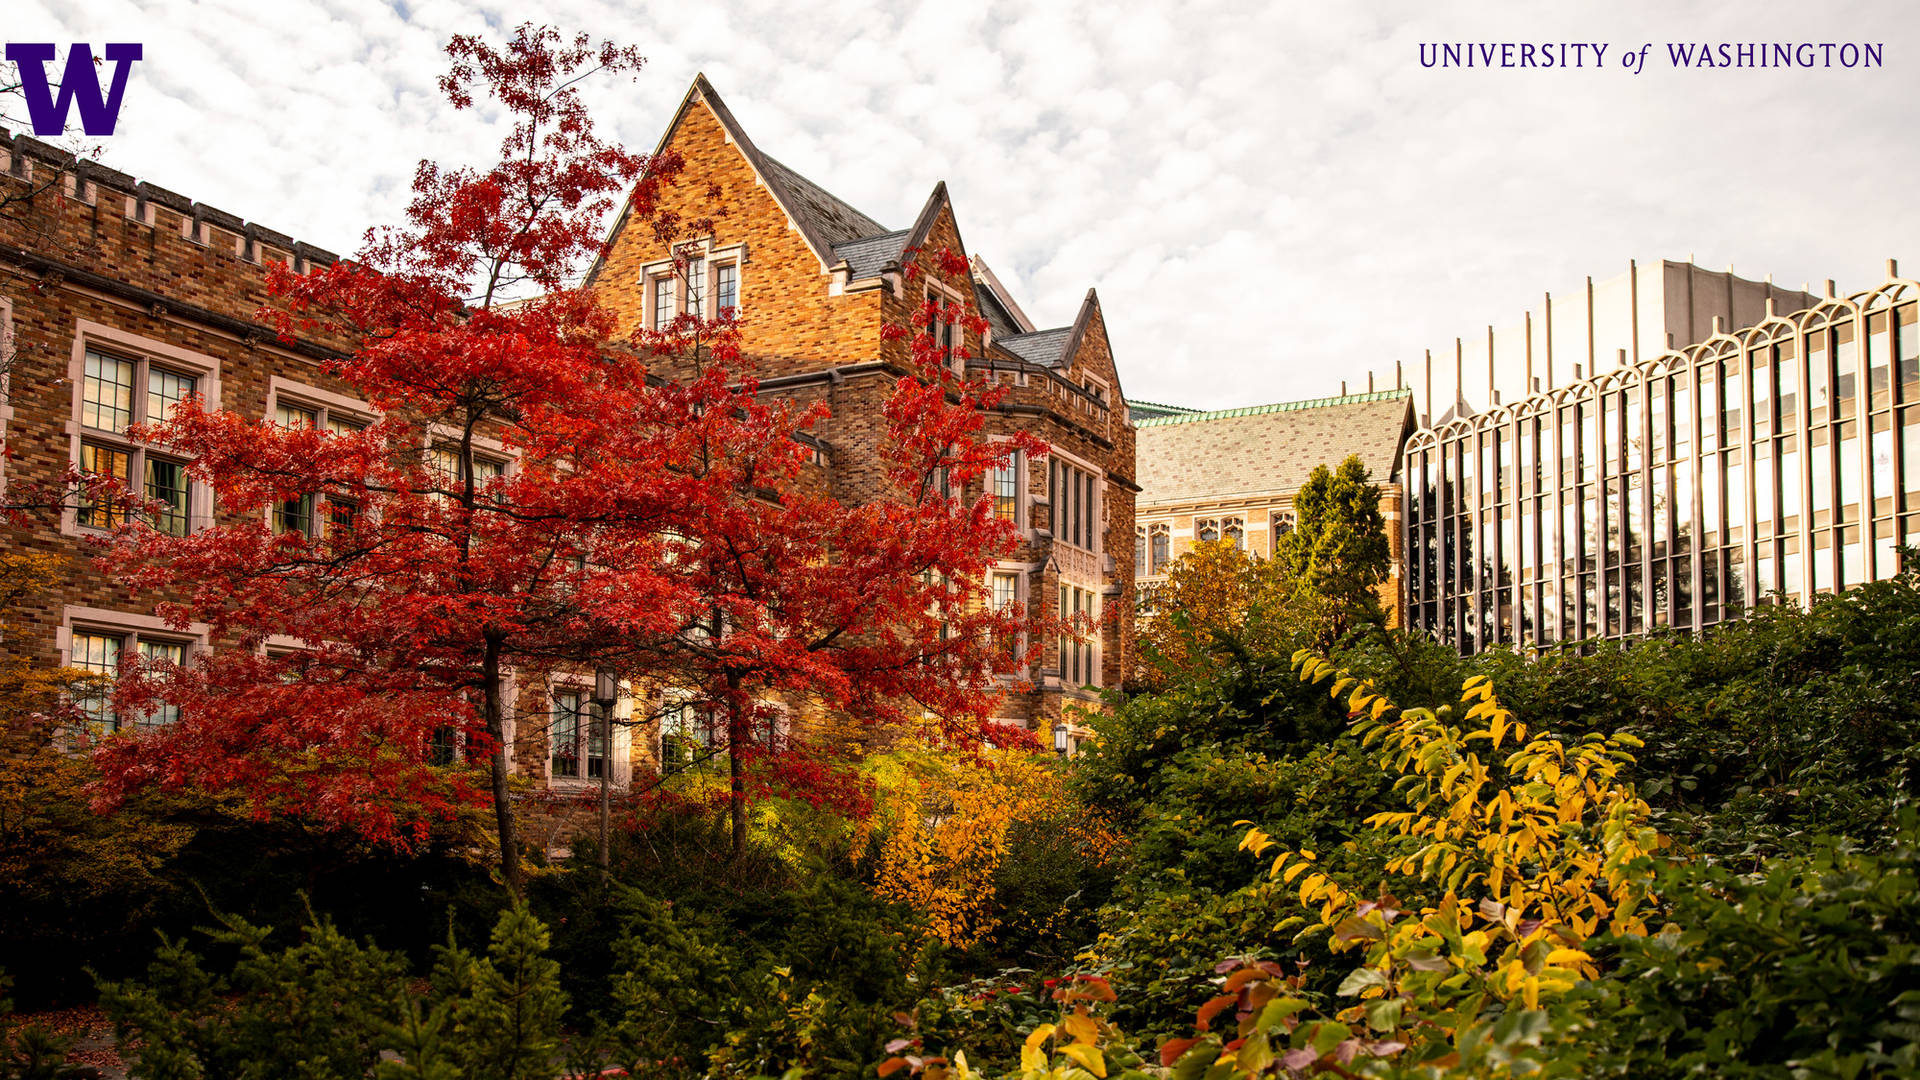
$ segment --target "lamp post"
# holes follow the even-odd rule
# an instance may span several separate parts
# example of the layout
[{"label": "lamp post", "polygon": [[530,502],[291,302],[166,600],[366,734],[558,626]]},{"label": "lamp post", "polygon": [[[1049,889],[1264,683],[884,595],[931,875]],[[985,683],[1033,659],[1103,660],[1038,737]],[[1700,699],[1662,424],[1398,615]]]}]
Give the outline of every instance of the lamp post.
[{"label": "lamp post", "polygon": [[618,697],[618,676],[612,668],[600,667],[596,672],[592,703],[597,706],[602,744],[600,779],[599,825],[599,842],[598,857],[603,884],[610,882],[610,776],[613,765],[612,740],[612,709]]}]

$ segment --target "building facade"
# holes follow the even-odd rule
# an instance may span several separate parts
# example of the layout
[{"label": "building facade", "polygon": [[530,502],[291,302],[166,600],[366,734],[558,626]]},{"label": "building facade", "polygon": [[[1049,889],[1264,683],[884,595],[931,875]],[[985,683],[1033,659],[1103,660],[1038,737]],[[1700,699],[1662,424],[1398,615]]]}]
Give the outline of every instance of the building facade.
[{"label": "building facade", "polygon": [[1776,596],[1798,601],[1897,573],[1896,545],[1920,543],[1920,288],[1889,264],[1889,280],[1874,290],[1846,297],[1828,294],[1789,314],[1770,304],[1751,324],[1732,331],[1717,323],[1705,340],[1417,431],[1406,444],[1409,621],[1468,652],[1503,644],[1534,645],[1593,638],[1624,638],[1668,627],[1699,632]]},{"label": "building facade", "polygon": [[1136,508],[1133,562],[1137,569],[1136,585],[1149,604],[1152,587],[1164,582],[1172,564],[1201,540],[1226,540],[1255,555],[1271,558],[1282,536],[1294,526],[1293,496],[1318,465],[1336,466],[1356,454],[1380,489],[1394,568],[1383,598],[1397,624],[1402,618],[1399,610],[1403,495],[1400,448],[1413,426],[1411,395],[1407,390],[1391,390],[1208,412],[1132,402],[1141,488]]},{"label": "building facade", "polygon": [[[274,230],[27,138],[0,131],[0,354],[6,377],[0,401],[0,485],[58,489],[69,469],[109,474],[169,506],[153,522],[185,534],[215,521],[214,493],[189,477],[184,460],[127,437],[130,425],[160,418],[171,403],[191,395],[248,417],[318,427],[365,424],[374,414],[321,368],[353,343],[312,337],[286,343],[260,319],[266,266],[285,261],[298,270],[334,262],[334,255]],[[906,348],[880,339],[884,320],[903,320],[914,306],[897,262],[907,246],[964,248],[942,186],[911,229],[889,232],[728,135],[720,103],[700,81],[668,136],[697,174],[724,179],[733,204],[724,235],[703,238],[708,305],[728,299],[750,317],[750,339],[771,391],[832,404],[833,415],[812,443],[815,481],[852,500],[879,482],[880,465],[871,452],[883,424],[879,410]],[[1051,460],[1023,461],[993,481],[1027,541],[987,583],[1000,597],[1127,614],[1130,549],[1107,538],[1132,532],[1132,426],[1109,405],[1121,399],[1098,300],[1091,291],[1068,327],[1037,330],[982,263],[971,274],[933,286],[983,307],[994,327],[985,340],[968,340],[972,366],[1014,385],[1014,396],[988,420],[994,431],[1036,430],[1058,449]],[[217,646],[202,626],[178,632],[92,570],[92,546],[118,523],[111,509],[81,505],[51,527],[8,530],[7,548],[59,555],[61,574],[44,602],[24,613],[6,650],[50,666],[76,666],[111,679],[129,655],[185,662]],[[649,724],[592,724],[590,674],[517,678],[508,749],[516,770],[555,792],[596,789],[603,774],[619,785],[658,768],[661,733]],[[1072,703],[1097,704],[1100,686],[1115,685],[1128,638],[1117,623],[1091,643],[1052,642],[1031,676],[1035,689],[1009,683],[1005,718],[1046,730]],[[631,323],[654,317],[657,291],[638,237],[617,229],[595,285]],[[276,528],[314,527],[319,507],[288,505],[264,510]],[[168,721],[168,715],[117,716],[102,702],[92,723],[104,732]],[[622,700],[615,716],[641,718],[658,705]],[[505,453],[479,465],[509,473],[516,465]]]},{"label": "building facade", "polygon": [[[927,296],[976,307],[988,324],[985,334],[954,326],[956,370],[1004,383],[1009,396],[985,418],[988,437],[1031,431],[1053,447],[1046,459],[1018,461],[987,479],[999,514],[1017,525],[1024,541],[996,566],[987,585],[994,598],[1102,619],[1094,640],[1051,640],[1033,669],[1005,682],[1000,718],[1047,734],[1060,724],[1071,741],[1083,733],[1073,716],[1100,707],[1103,688],[1118,687],[1131,643],[1135,441],[1098,296],[1090,289],[1067,325],[1038,326],[980,258],[969,251],[945,183],[935,184],[910,226],[892,230],[761,151],[704,76],[695,79],[655,150],[679,152],[686,169],[660,207],[687,219],[710,216],[714,231],[667,246],[643,223],[620,220],[587,280],[626,328],[663,325],[688,310],[711,318],[732,307],[742,320],[742,344],[767,394],[828,407],[831,415],[814,430],[829,492],[842,502],[857,503],[879,496],[885,483],[878,451],[884,428],[882,408],[896,380],[910,371],[910,343],[885,332],[888,326],[910,329]],[[968,258],[967,273],[946,273],[932,256],[944,249]],[[909,281],[905,263],[924,251],[919,278]]]}]

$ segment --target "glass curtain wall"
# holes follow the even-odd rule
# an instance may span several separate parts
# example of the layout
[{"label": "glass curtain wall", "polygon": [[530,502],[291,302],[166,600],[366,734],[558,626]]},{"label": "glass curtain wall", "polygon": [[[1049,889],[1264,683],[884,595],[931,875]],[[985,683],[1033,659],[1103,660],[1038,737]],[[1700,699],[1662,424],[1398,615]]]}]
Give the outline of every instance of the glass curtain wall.
[{"label": "glass curtain wall", "polygon": [[1596,638],[1627,638],[1670,627],[1695,632],[1781,599],[1797,601],[1897,574],[1897,545],[1920,543],[1920,285],[1897,279],[1874,291],[1783,317],[1413,435],[1405,449],[1409,621],[1468,653],[1500,644],[1540,645]]}]

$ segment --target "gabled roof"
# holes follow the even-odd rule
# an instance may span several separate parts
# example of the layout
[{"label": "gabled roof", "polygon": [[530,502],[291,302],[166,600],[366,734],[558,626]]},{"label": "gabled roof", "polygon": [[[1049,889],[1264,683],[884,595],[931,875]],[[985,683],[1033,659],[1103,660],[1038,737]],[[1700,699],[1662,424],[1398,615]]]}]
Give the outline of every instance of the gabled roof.
[{"label": "gabled roof", "polygon": [[1074,323],[1070,326],[995,338],[994,344],[1005,349],[1025,361],[1047,367],[1058,367],[1070,362],[1098,306],[1097,290],[1089,289]]},{"label": "gabled roof", "polygon": [[846,262],[849,268],[848,281],[856,281],[878,276],[886,267],[899,263],[909,233],[906,229],[835,244],[833,251],[837,260]]},{"label": "gabled roof", "polygon": [[805,234],[823,241],[829,246],[888,232],[886,227],[775,159],[761,155],[757,168],[772,188],[777,183],[776,196]]},{"label": "gabled roof", "polygon": [[994,343],[1007,349],[1022,360],[1047,367],[1058,366],[1065,355],[1067,343],[1072,334],[1072,327],[1063,327],[1047,330],[996,338]]},{"label": "gabled roof", "polygon": [[1375,482],[1398,481],[1401,447],[1411,427],[1411,392],[1404,389],[1136,420],[1136,455],[1141,506],[1295,492],[1318,465],[1336,466],[1349,455],[1358,455]]},{"label": "gabled roof", "polygon": [[[889,232],[886,227],[785,165],[760,152],[703,73],[696,76],[653,151],[659,154],[695,100],[704,101],[735,145],[824,266],[833,266],[838,260],[833,248],[842,243]],[[608,236],[618,235],[631,211],[631,202],[623,207]],[[604,252],[587,273],[585,282],[591,286],[604,262]]]},{"label": "gabled roof", "polygon": [[979,255],[972,255],[971,262],[975,282],[976,304],[992,325],[996,338],[1032,332],[1037,329],[997,276]]}]

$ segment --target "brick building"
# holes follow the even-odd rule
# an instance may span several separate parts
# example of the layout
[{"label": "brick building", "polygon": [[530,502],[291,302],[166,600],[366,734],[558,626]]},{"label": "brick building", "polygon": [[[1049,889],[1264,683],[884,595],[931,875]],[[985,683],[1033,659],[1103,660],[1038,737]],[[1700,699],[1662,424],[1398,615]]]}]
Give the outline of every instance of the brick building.
[{"label": "brick building", "polygon": [[[992,572],[995,597],[1111,616],[1096,641],[1047,643],[1044,658],[1019,687],[1010,682],[1001,716],[1047,733],[1077,706],[1096,707],[1102,687],[1118,687],[1131,643],[1134,497],[1134,441],[1098,297],[1091,289],[1068,325],[1039,329],[982,260],[969,254],[946,186],[937,183],[909,227],[892,230],[761,151],[703,76],[695,79],[658,144],[685,157],[686,170],[661,207],[689,219],[713,215],[715,232],[676,245],[688,268],[676,274],[674,255],[646,226],[621,217],[588,281],[627,327],[661,325],[690,307],[709,318],[732,306],[743,319],[743,343],[768,393],[830,406],[832,417],[816,428],[830,491],[841,501],[858,502],[880,491],[881,407],[895,379],[908,371],[909,345],[882,337],[884,325],[908,325],[927,294],[975,306],[991,325],[983,337],[959,329],[955,363],[1011,386],[1009,397],[988,418],[989,435],[1031,430],[1055,448],[1048,460],[1023,460],[990,479],[999,510],[1018,524],[1026,540]],[[902,266],[912,252],[944,249],[970,256],[971,273],[949,276],[933,267],[910,285]],[[710,184],[718,186],[720,215],[707,197]]]},{"label": "brick building", "polygon": [[1199,540],[1228,540],[1253,554],[1271,558],[1279,538],[1293,526],[1293,495],[1318,465],[1336,466],[1349,455],[1358,455],[1381,491],[1380,509],[1387,522],[1392,571],[1384,599],[1397,624],[1404,616],[1401,582],[1403,557],[1401,447],[1414,425],[1410,392],[1402,389],[1206,412],[1145,403],[1128,403],[1135,418],[1141,491],[1137,499],[1134,559],[1140,568],[1135,582],[1145,592],[1164,580],[1173,563]]},{"label": "brick building", "polygon": [[[334,261],[332,254],[181,195],[0,129],[0,357],[6,361],[0,428],[11,456],[0,463],[0,484],[57,484],[70,466],[113,474],[171,507],[155,523],[188,532],[214,520],[213,494],[187,477],[183,462],[129,439],[125,431],[189,394],[248,416],[324,426],[363,424],[372,413],[319,366],[351,343],[313,339],[283,345],[255,313],[266,300],[264,267],[283,260],[299,269]],[[822,480],[843,499],[859,499],[879,481],[873,453],[882,402],[906,347],[880,340],[883,321],[906,319],[914,306],[898,265],[908,247],[965,249],[942,185],[910,230],[890,231],[757,152],[702,79],[689,94],[666,138],[689,157],[689,178],[719,181],[730,203],[721,234],[702,239],[704,302],[736,304],[749,321],[748,344],[761,361],[769,391],[832,404],[814,449]],[[1117,685],[1128,635],[1130,552],[1122,542],[1132,526],[1132,427],[1110,406],[1121,398],[1097,298],[1090,292],[1070,326],[1038,332],[982,263],[967,279],[933,278],[942,295],[979,304],[995,327],[984,342],[968,336],[969,366],[1014,384],[1013,396],[989,421],[992,431],[1033,430],[1060,449],[1051,461],[1023,461],[993,483],[1027,542],[993,574],[995,595],[1099,611],[1111,606],[1123,619],[1089,644],[1050,642],[1030,692],[1009,693],[1004,716],[1046,731],[1068,702],[1096,703],[1100,686]],[[6,648],[41,662],[87,668],[110,678],[129,653],[184,661],[214,645],[202,627],[178,633],[96,573],[88,543],[108,534],[109,514],[70,508],[55,528],[8,531],[8,546],[63,556],[62,578]],[[603,768],[617,784],[654,767],[657,730],[617,727],[606,746],[587,736],[585,685],[558,677],[523,680],[509,737],[516,770],[560,789],[594,787]],[[653,317],[655,299],[688,303],[684,281],[661,293],[656,278],[667,256],[622,223],[592,281],[630,324]],[[97,722],[109,729],[156,719],[114,717],[103,708]],[[551,751],[569,733],[578,751],[569,757]]]}]

